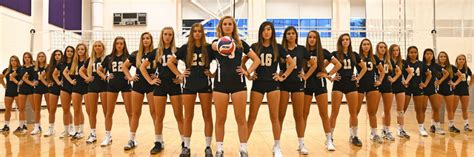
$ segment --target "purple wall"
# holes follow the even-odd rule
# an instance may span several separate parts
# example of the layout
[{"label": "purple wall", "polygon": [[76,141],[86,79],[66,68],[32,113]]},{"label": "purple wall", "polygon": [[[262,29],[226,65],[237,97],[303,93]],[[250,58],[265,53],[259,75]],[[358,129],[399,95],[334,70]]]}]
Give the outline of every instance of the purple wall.
[{"label": "purple wall", "polygon": [[32,6],[31,0],[0,0],[0,5],[1,5],[19,12],[25,14],[29,16],[31,16],[31,4]]},{"label": "purple wall", "polygon": [[81,30],[82,18],[82,1],[80,0],[49,0],[49,23],[59,27],[64,28],[68,30]]}]

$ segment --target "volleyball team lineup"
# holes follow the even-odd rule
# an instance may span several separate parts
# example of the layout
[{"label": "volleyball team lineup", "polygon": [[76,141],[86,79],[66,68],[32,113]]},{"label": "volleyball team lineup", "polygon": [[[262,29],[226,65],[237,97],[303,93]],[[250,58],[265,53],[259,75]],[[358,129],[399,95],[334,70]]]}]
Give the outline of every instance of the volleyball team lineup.
[{"label": "volleyball team lineup", "polygon": [[[66,47],[64,51],[55,49],[49,57],[43,52],[38,52],[35,60],[30,52],[23,53],[21,59],[14,55],[9,58],[8,66],[0,76],[0,82],[5,88],[5,122],[0,131],[6,133],[66,139],[92,144],[100,142],[100,147],[109,147],[113,142],[112,133],[115,107],[120,92],[129,122],[129,141],[123,145],[123,150],[134,150],[138,145],[137,130],[145,97],[153,120],[154,139],[153,144],[149,154],[159,154],[164,149],[163,122],[166,105],[169,98],[181,138],[181,157],[191,157],[191,141],[194,106],[201,105],[204,122],[205,145],[203,149],[206,157],[215,156],[224,156],[224,139],[228,105],[232,103],[238,130],[240,156],[249,156],[247,142],[251,136],[263,98],[266,97],[274,143],[272,148],[274,156],[283,156],[280,141],[283,124],[290,98],[297,134],[298,154],[309,155],[309,149],[323,149],[306,147],[304,142],[309,110],[314,98],[318,107],[325,139],[324,143],[326,151],[336,151],[335,142],[344,146],[342,141],[333,141],[340,107],[345,96],[349,113],[349,144],[356,147],[364,146],[358,132],[358,119],[365,96],[370,126],[370,141],[379,144],[419,136],[427,139],[429,134],[444,135],[448,133],[472,132],[468,119],[469,89],[474,82],[472,71],[467,65],[466,56],[462,54],[455,57],[455,62],[451,63],[447,52],[427,48],[423,50],[413,45],[404,50],[397,44],[363,39],[358,48],[352,47],[351,34],[345,33],[338,37],[336,50],[328,50],[322,47],[320,33],[314,30],[309,32],[304,45],[299,45],[297,28],[289,26],[284,30],[282,41],[277,43],[273,22],[263,22],[258,29],[258,42],[249,44],[240,39],[235,19],[230,16],[223,16],[216,27],[217,38],[208,44],[203,24],[197,23],[192,25],[187,42],[180,46],[176,45],[174,28],[164,27],[158,37],[154,37],[148,32],[141,33],[138,51],[128,52],[126,38],[118,36],[114,39],[112,48],[106,48],[102,41],[94,41],[92,45],[84,43]],[[413,98],[418,131],[410,133],[405,129],[405,114]],[[34,129],[27,128],[25,108],[27,98],[31,102],[34,113]],[[56,109],[60,103],[63,111],[63,132],[55,132]],[[43,97],[46,101],[49,126],[44,129],[40,126],[41,116],[41,105]],[[18,108],[19,114],[18,128],[14,129],[9,125],[14,102]],[[97,137],[97,131],[104,131],[104,128],[97,128],[97,114],[103,114],[105,118],[105,137]],[[448,131],[440,122],[441,101],[446,104]],[[426,130],[424,125],[428,101],[431,106],[431,123]],[[86,107],[90,132],[84,132],[85,118],[82,103]],[[383,105],[383,117],[377,117],[379,105]],[[462,118],[463,124],[455,124],[454,118]],[[457,106],[461,106],[462,115],[456,115]],[[178,61],[184,62],[185,68],[179,68]],[[103,113],[97,113],[100,101]],[[396,113],[392,113],[392,104],[396,104]],[[333,83],[332,89],[327,88],[328,81]],[[392,117],[396,119],[396,125],[391,124]],[[214,137],[215,150],[211,149]],[[332,105],[328,105],[330,93]],[[407,56],[402,56],[402,51],[406,51]],[[158,40],[156,48],[153,40]],[[346,125],[338,128],[346,130]],[[132,66],[137,70],[131,73]],[[382,126],[376,121],[380,118]],[[150,126],[141,126],[151,130]],[[250,91],[250,99],[246,99]]]}]

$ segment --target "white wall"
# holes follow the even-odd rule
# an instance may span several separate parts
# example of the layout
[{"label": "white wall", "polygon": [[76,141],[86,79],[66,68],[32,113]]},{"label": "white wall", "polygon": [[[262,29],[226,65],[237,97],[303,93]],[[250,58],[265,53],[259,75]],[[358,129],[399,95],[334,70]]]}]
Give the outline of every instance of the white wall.
[{"label": "white wall", "polygon": [[[183,0],[181,1],[182,5],[182,19],[198,19],[215,18],[191,2],[191,0]],[[196,0],[196,4],[197,3],[203,6],[208,10],[211,12],[220,16],[225,15],[232,15],[231,8],[227,9],[224,11],[220,11],[221,9],[226,7],[230,5],[230,1],[226,0],[218,0],[220,1],[212,0]],[[248,0],[236,0],[236,8],[235,10],[236,18],[247,18],[248,16]],[[217,14],[219,12],[222,14]]]},{"label": "white wall", "polygon": [[266,18],[293,18],[291,19],[299,18],[332,18],[332,0],[294,0],[290,1],[286,0],[266,0]]},{"label": "white wall", "polygon": [[[248,18],[251,32],[257,30],[260,23],[268,18],[332,18],[333,24],[333,30],[349,31],[349,18],[354,17],[367,17],[367,31],[377,31],[382,29],[382,12],[386,31],[400,30],[399,22],[403,22],[403,9],[399,12],[399,0],[383,0],[383,11],[382,6],[382,0],[252,0],[239,0],[236,11],[238,16]],[[206,18],[210,16],[189,2],[191,0],[103,0],[103,31],[130,31],[137,32],[159,30],[163,27],[170,26],[180,29],[181,19]],[[35,28],[37,32],[35,38],[34,53],[45,51],[48,55],[52,51],[49,31],[61,29],[48,23],[48,0],[38,1],[34,0],[32,4],[32,16],[27,16],[4,7],[0,5],[0,51],[4,57],[0,60],[0,68],[6,67],[8,63],[8,57],[14,54],[20,57],[23,52],[29,51],[30,39],[29,29]],[[433,28],[432,1],[422,0],[406,0],[406,6],[407,28],[412,31],[408,35],[410,45],[415,45],[422,49],[433,47],[433,39],[430,32]],[[474,20],[474,1],[464,0],[436,0],[437,19],[454,20]],[[449,53],[452,62],[458,54],[464,53],[468,55],[469,66],[474,67],[471,57],[474,52],[474,37],[437,37],[437,43],[438,50],[443,50]],[[117,12],[147,12],[148,17],[146,26],[114,26],[112,15]],[[94,17],[91,12],[91,0],[83,0],[83,30],[91,30],[91,22]],[[196,0],[215,12],[218,6],[215,0]],[[380,34],[368,35],[374,42],[378,42],[382,39]],[[0,89],[0,102],[3,102],[3,90]],[[221,0],[221,6],[227,5],[228,0]],[[251,38],[256,38],[256,34],[251,33]],[[398,42],[389,40],[389,44]],[[335,37],[330,40],[335,42]]]}]

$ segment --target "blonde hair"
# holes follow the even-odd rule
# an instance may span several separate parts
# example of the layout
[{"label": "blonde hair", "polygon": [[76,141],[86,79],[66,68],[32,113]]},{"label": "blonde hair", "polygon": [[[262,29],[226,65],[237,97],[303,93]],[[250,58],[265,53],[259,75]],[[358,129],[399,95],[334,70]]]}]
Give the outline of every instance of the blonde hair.
[{"label": "blonde hair", "polygon": [[391,71],[393,70],[391,62],[391,59],[390,54],[387,48],[387,44],[384,42],[379,42],[376,47],[376,51],[378,55],[379,51],[379,47],[381,44],[385,45],[385,54],[383,56],[384,60],[384,64],[387,64],[388,66],[388,70]]},{"label": "blonde hair", "polygon": [[158,63],[161,63],[161,59],[159,59],[163,56],[164,48],[165,50],[164,44],[165,46],[163,36],[165,30],[171,30],[173,35],[173,37],[170,44],[171,52],[174,54],[177,50],[175,42],[175,36],[174,29],[171,27],[164,27],[161,31],[160,37],[159,40],[158,47],[156,53],[157,53],[155,59],[155,63],[154,67],[156,67]]},{"label": "blonde hair", "polygon": [[20,65],[21,67],[19,59],[16,55],[14,55],[10,57],[9,61],[9,65],[5,74],[3,75],[7,76],[9,74],[13,67],[12,67],[10,59],[11,61],[12,58],[16,60],[17,64],[17,69]]},{"label": "blonde hair", "polygon": [[222,28],[223,22],[226,19],[231,19],[233,25],[233,29],[231,38],[235,40],[234,41],[236,44],[237,48],[242,48],[242,41],[240,39],[238,32],[237,25],[234,18],[231,16],[225,16],[220,19],[217,28],[216,26],[216,31],[218,38],[224,37],[224,33]]},{"label": "blonde hair", "polygon": [[[95,41],[93,44],[91,51],[91,56],[89,60],[87,71],[87,75],[90,76],[92,76],[93,67],[95,63],[96,58],[97,59],[101,59],[99,60],[103,61],[105,57],[105,51],[106,53],[105,46],[102,41]],[[98,56],[96,50],[95,52],[94,47],[96,44],[100,44],[103,48],[103,50],[100,56]]]},{"label": "blonde hair", "polygon": [[461,54],[457,56],[455,61],[456,63],[455,62],[457,69],[458,67],[459,72],[461,69],[459,67],[461,66],[458,64],[458,60],[460,57],[464,57],[465,61],[465,62],[462,66],[463,68],[462,69],[466,71],[469,69],[468,64],[467,66],[466,56],[463,54]]},{"label": "blonde hair", "polygon": [[84,46],[85,51],[84,54],[84,60],[88,59],[88,55],[87,50],[88,50],[86,44],[82,43],[79,43],[76,47],[76,51],[74,55],[73,59],[69,73],[70,75],[74,75],[77,73],[75,73],[78,69],[79,56],[77,51],[78,51],[79,46]]},{"label": "blonde hair", "polygon": [[143,52],[145,48],[144,49],[143,40],[145,35],[149,35],[151,39],[151,42],[149,46],[148,47],[148,51],[150,51],[151,52],[154,48],[153,43],[153,39],[152,35],[148,32],[144,32],[143,34],[142,32],[140,39],[140,43],[139,48],[136,54],[136,59],[135,63],[137,68],[140,67],[141,64],[141,60],[144,52]]},{"label": "blonde hair", "polygon": [[40,64],[39,61],[39,57],[41,54],[45,57],[45,61],[44,62],[43,67],[47,67],[47,57],[45,53],[43,52],[39,52],[37,55],[36,62],[34,62],[34,64],[35,68],[33,69],[38,70],[39,70],[40,66],[39,68]]}]

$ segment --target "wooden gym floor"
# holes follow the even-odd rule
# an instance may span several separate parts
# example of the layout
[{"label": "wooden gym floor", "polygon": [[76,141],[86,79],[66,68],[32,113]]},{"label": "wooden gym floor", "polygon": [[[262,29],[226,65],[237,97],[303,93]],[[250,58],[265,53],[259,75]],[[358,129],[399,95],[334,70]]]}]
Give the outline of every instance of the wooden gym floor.
[{"label": "wooden gym floor", "polygon": [[[342,105],[334,137],[337,151],[333,152],[326,151],[324,143],[325,137],[316,105],[312,105],[308,122],[305,139],[305,144],[310,154],[307,156],[358,156],[362,157],[371,156],[454,156],[474,156],[474,133],[464,133],[462,127],[461,112],[457,111],[455,121],[457,127],[462,130],[460,134],[447,134],[443,136],[430,134],[429,137],[419,137],[414,110],[410,108],[405,117],[406,124],[405,128],[411,136],[411,140],[400,140],[397,136],[395,142],[386,142],[382,144],[374,144],[369,139],[370,130],[365,105],[363,105],[359,119],[359,135],[364,145],[360,148],[351,146],[348,141],[349,137],[348,121],[349,117],[347,106]],[[17,136],[11,132],[18,126],[18,113],[13,111],[10,126],[11,130],[9,134],[0,135],[0,157],[21,156],[46,156],[50,157],[61,156],[150,156],[149,151],[153,147],[154,137],[153,126],[148,106],[144,105],[137,134],[138,146],[133,150],[124,152],[123,147],[128,140],[129,128],[124,106],[119,104],[115,110],[112,134],[114,143],[108,147],[100,147],[100,143],[103,139],[105,134],[104,119],[100,105],[98,109],[97,132],[98,139],[97,143],[88,145],[84,142],[90,132],[86,113],[85,115],[84,138],[78,141],[71,141],[70,138],[59,139],[58,134],[63,131],[62,116],[62,109],[58,108],[56,115],[55,136],[46,138],[42,136],[29,136],[33,126],[29,124],[29,135]],[[273,139],[270,121],[268,115],[268,109],[267,105],[262,105],[259,114],[253,133],[248,142],[249,156],[272,156]],[[170,105],[167,105],[163,133],[166,148],[157,156],[179,156],[181,149],[180,145],[181,141]],[[281,139],[282,151],[284,156],[299,156],[297,150],[297,139],[294,120],[292,115],[291,106],[289,106],[283,128]],[[196,107],[191,144],[191,150],[192,156],[204,156],[205,141],[203,131],[204,127],[200,107]],[[224,145],[225,151],[225,156],[237,156],[239,148],[237,129],[231,106],[229,107],[228,118],[226,125],[226,133]],[[43,109],[41,113],[42,117],[41,124],[44,133],[48,127],[48,111]],[[392,124],[391,131],[395,135],[396,118],[394,106],[392,108]],[[431,112],[428,108],[424,127],[429,130]],[[380,107],[378,114],[379,133],[382,127],[380,119],[382,107]],[[470,122],[474,125],[474,113],[471,111]],[[3,111],[0,115],[1,119],[0,123],[3,127]],[[215,152],[215,137],[213,137],[212,146]],[[447,132],[447,122],[442,126]]]}]

